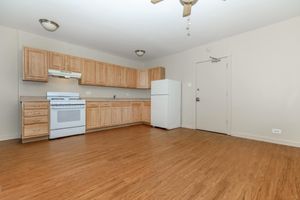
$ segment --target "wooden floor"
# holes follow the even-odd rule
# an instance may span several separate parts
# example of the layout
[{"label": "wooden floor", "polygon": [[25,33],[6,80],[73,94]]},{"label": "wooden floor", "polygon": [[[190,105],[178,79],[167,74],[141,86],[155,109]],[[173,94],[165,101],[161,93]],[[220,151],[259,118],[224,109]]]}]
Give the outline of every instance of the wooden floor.
[{"label": "wooden floor", "polygon": [[91,199],[125,199],[132,200],[137,199],[174,200],[197,199],[203,200],[220,199],[233,200],[237,199],[288,200],[300,199],[300,149],[242,139],[216,134],[185,129],[166,131],[141,125],[139,126],[129,127],[51,141],[23,144],[13,141],[0,143],[0,200],[18,200],[22,199],[39,200],[51,199],[56,200],[70,199],[74,200]]}]

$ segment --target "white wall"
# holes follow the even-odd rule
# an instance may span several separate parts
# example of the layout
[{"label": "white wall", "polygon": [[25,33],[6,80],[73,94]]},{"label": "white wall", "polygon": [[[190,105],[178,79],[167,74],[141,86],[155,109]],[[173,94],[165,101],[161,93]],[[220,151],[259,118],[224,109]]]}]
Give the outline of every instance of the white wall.
[{"label": "white wall", "polygon": [[45,49],[93,59],[137,68],[144,67],[144,63],[116,56],[103,52],[68,43],[43,37],[29,33],[23,32],[18,30],[0,26],[0,70],[1,68],[0,78],[1,98],[0,103],[1,107],[0,118],[0,141],[20,137],[20,111],[19,96],[45,96],[47,91],[63,91],[78,92],[85,97],[112,97],[113,95],[117,95],[117,97],[124,97],[137,98],[150,97],[149,90],[127,89],[112,88],[89,86],[83,86],[79,85],[77,80],[69,79],[50,78],[48,83],[30,82],[22,81],[22,50],[23,46]]},{"label": "white wall", "polygon": [[18,82],[17,59],[17,48],[18,42],[17,37],[17,33],[15,30],[3,27],[0,26],[0,70],[1,68],[0,77],[0,94],[1,92],[0,105],[0,140],[16,138],[18,135],[18,125],[19,127],[18,118],[18,105],[19,107],[18,98]]},{"label": "white wall", "polygon": [[[160,65],[166,67],[167,74],[167,78],[180,80],[183,81],[183,104],[182,123],[183,127],[195,128],[195,62],[203,60],[207,60],[209,56],[219,57],[224,56],[231,55],[232,63],[232,117],[231,124],[232,128],[231,133],[238,136],[298,146],[300,146],[300,77],[300,16],[286,21],[235,36],[169,56],[147,62],[146,66]],[[281,128],[284,132],[280,135],[274,135],[270,132],[272,128]]]}]

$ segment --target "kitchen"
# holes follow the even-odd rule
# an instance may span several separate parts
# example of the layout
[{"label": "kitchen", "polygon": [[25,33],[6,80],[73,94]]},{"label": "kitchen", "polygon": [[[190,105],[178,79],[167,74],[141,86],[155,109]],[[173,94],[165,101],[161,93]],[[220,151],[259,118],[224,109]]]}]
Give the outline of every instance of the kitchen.
[{"label": "kitchen", "polygon": [[[125,125],[144,124],[150,125],[151,114],[151,106],[150,99],[144,98],[119,98],[115,94],[113,98],[80,97],[78,93],[63,93],[47,92],[47,97],[39,97],[21,96],[20,100],[22,104],[22,142],[35,141],[48,138],[53,139],[55,138],[98,131],[104,128],[108,128],[121,127]],[[48,82],[48,76],[63,78],[73,78],[78,79],[78,84],[82,85],[137,89],[149,90],[151,86],[152,81],[165,79],[165,69],[162,67],[157,67],[146,69],[138,69],[126,67],[71,55],[38,49],[24,47],[23,52],[23,81],[29,81],[41,84]],[[75,117],[73,121],[69,118]],[[51,109],[48,107],[49,101]],[[61,111],[57,109],[61,106]],[[51,133],[49,138],[49,128]]]},{"label": "kitchen", "polygon": [[48,0],[1,0],[0,5],[0,88],[1,92],[0,133],[0,200],[23,199],[37,200],[44,199],[160,199],[184,200],[189,199],[298,199],[300,195],[300,133],[299,57],[300,47],[300,1],[290,0],[251,0],[239,1],[217,0],[137,0],[93,1],[71,0],[58,1]]}]

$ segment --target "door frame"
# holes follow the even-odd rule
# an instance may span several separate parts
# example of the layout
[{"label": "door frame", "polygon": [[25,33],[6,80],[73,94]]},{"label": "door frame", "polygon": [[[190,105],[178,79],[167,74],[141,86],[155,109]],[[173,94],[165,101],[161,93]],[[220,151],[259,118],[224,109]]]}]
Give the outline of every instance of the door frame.
[{"label": "door frame", "polygon": [[[232,57],[231,55],[227,55],[227,56],[216,57],[219,59],[227,59],[227,98],[227,129],[225,134],[230,135],[232,135]],[[197,128],[197,104],[196,100],[197,94],[197,78],[198,80],[197,73],[197,69],[198,65],[202,63],[206,63],[211,62],[212,59],[208,59],[210,60],[202,60],[195,62],[195,70],[194,68],[195,76],[195,85],[194,98],[195,122],[195,130],[199,130]]]}]

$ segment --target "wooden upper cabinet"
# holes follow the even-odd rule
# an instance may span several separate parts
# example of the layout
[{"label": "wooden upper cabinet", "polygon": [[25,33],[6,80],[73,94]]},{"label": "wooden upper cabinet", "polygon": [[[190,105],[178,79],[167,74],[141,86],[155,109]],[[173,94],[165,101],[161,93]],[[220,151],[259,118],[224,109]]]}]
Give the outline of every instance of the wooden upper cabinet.
[{"label": "wooden upper cabinet", "polygon": [[151,86],[151,81],[165,79],[165,69],[162,67],[157,67],[149,69],[143,69],[139,70],[112,64],[101,62],[55,52],[51,52],[43,50],[30,48],[25,47],[23,55],[23,80],[48,82],[48,69],[77,72],[82,74],[80,84],[86,85],[105,86],[116,87],[149,89]]},{"label": "wooden upper cabinet", "polygon": [[128,68],[124,67],[121,67],[120,66],[121,70],[120,78],[121,76],[120,81],[120,86],[125,88],[128,87],[127,78],[127,72]]},{"label": "wooden upper cabinet", "polygon": [[70,56],[66,56],[65,59],[66,64],[68,72],[69,71],[74,72],[81,73],[83,68],[84,63],[84,59],[80,58],[81,57]]},{"label": "wooden upper cabinet", "polygon": [[43,50],[36,49],[30,48],[24,48],[23,57],[23,80],[32,81],[36,81],[47,82],[48,80],[48,52]]},{"label": "wooden upper cabinet", "polygon": [[114,86],[114,79],[115,81],[114,76],[114,66],[111,64],[105,63],[106,69],[106,86]]},{"label": "wooden upper cabinet", "polygon": [[101,62],[96,62],[96,84],[98,85],[105,86],[106,84],[106,82],[107,78],[106,80],[107,75],[106,68],[107,70],[106,64]]},{"label": "wooden upper cabinet", "polygon": [[65,55],[63,54],[58,53],[54,52],[49,52],[49,69],[60,70],[67,70],[67,68],[65,64],[66,63],[66,59],[67,59]]},{"label": "wooden upper cabinet", "polygon": [[83,65],[83,59],[75,56],[71,56],[55,52],[49,52],[49,67],[50,69],[68,71],[81,73]]},{"label": "wooden upper cabinet", "polygon": [[84,61],[82,76],[81,80],[81,84],[96,85],[96,62],[92,60],[86,59]]},{"label": "wooden upper cabinet", "polygon": [[136,88],[137,86],[137,71],[136,69],[128,68],[126,70],[126,77],[127,87],[130,88]]},{"label": "wooden upper cabinet", "polygon": [[149,69],[149,82],[151,88],[151,81],[158,80],[166,79],[165,78],[165,68],[161,67],[157,67]]},{"label": "wooden upper cabinet", "polygon": [[122,87],[121,80],[122,71],[122,67],[118,66],[119,65],[114,65],[114,71],[113,78],[114,76],[113,81],[113,86],[118,87]]},{"label": "wooden upper cabinet", "polygon": [[148,69],[144,69],[142,70],[138,70],[137,75],[137,88],[146,89],[150,88],[149,83],[149,75],[148,71],[149,71]]}]

